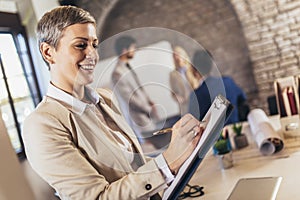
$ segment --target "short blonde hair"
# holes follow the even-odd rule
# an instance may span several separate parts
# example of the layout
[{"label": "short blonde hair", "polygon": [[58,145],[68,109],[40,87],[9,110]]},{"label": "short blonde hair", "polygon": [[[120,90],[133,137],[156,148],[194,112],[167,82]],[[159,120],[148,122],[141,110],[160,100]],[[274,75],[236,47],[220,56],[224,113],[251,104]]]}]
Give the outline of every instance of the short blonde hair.
[{"label": "short blonde hair", "polygon": [[95,25],[96,27],[96,22],[94,18],[90,14],[90,13],[80,8],[73,6],[60,6],[44,14],[42,18],[39,21],[37,27],[37,36],[39,45],[39,47],[42,42],[45,42],[54,47],[57,48],[58,44],[59,41],[62,36],[62,33],[64,29],[72,25],[77,24],[91,23]]}]

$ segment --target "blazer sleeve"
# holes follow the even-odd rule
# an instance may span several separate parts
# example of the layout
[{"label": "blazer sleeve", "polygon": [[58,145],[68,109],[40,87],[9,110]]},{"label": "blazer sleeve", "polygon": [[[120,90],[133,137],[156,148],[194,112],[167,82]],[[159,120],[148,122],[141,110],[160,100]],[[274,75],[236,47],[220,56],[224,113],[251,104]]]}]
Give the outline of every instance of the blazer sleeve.
[{"label": "blazer sleeve", "polygon": [[106,180],[105,175],[97,171],[93,166],[94,163],[89,162],[88,158],[84,155],[84,149],[79,149],[74,141],[75,135],[71,133],[76,130],[71,130],[67,127],[72,125],[61,122],[66,118],[68,119],[72,118],[71,114],[59,117],[54,116],[46,112],[34,112],[24,122],[23,136],[27,158],[33,169],[57,191],[62,199],[74,200],[91,199],[146,199],[161,189],[161,187],[165,187],[165,180],[153,159],[142,166],[136,171],[131,173],[125,172],[123,177],[115,181],[110,183]]}]

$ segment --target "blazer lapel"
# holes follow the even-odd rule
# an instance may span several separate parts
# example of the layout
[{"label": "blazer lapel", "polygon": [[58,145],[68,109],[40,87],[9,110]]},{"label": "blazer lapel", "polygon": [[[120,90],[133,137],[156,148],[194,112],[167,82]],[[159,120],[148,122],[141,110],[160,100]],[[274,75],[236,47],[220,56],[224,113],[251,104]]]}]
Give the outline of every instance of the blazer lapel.
[{"label": "blazer lapel", "polygon": [[[122,131],[123,129],[124,134],[128,136],[128,137],[132,142],[136,148],[139,154],[143,152],[139,143],[134,132],[133,131],[129,126],[123,117],[119,114],[115,112],[105,103],[103,99],[101,99],[99,104],[104,111],[110,116],[119,127]],[[145,160],[143,156],[141,156],[144,162],[145,162]]]}]

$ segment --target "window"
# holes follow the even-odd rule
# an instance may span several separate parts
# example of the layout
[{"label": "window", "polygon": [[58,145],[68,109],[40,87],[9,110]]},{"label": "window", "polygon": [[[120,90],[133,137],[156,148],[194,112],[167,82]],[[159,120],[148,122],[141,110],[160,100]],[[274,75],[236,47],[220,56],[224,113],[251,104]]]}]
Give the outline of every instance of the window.
[{"label": "window", "polygon": [[[20,31],[21,29],[17,31],[12,28],[7,30],[5,31],[0,31],[0,83],[0,107],[3,119],[13,146],[16,152],[20,157],[24,156],[24,150],[21,133],[23,122],[26,116],[30,114],[41,99],[41,97],[36,78],[32,65],[32,61],[28,49],[24,31]],[[0,28],[3,28],[0,23]]]}]

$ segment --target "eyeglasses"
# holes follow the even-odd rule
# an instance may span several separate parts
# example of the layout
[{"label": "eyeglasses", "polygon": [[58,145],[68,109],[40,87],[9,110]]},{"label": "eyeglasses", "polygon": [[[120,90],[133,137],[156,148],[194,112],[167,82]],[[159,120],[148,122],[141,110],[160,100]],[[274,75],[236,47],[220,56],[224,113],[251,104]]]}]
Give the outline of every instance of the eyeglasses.
[{"label": "eyeglasses", "polygon": [[204,190],[203,192],[204,187],[203,186],[195,185],[192,186],[188,184],[185,186],[189,188],[187,192],[184,192],[184,191],[178,196],[178,200],[184,199],[188,197],[194,198],[195,197],[203,196],[204,194]]}]

